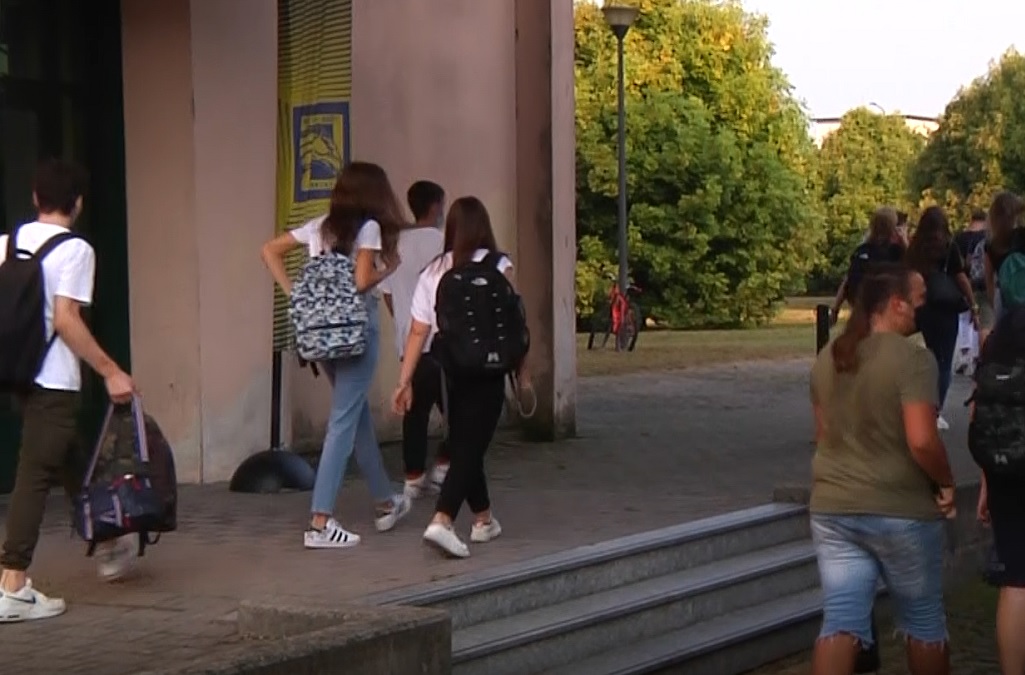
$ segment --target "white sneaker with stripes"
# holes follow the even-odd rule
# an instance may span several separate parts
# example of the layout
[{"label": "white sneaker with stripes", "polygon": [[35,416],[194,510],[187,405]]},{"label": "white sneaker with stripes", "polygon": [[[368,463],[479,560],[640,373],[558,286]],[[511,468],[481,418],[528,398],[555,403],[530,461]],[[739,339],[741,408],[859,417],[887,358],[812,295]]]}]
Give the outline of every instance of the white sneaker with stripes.
[{"label": "white sneaker with stripes", "polygon": [[309,529],[304,534],[304,544],[307,549],[326,549],[349,548],[358,545],[361,540],[360,536],[343,528],[335,519],[330,518],[322,529]]}]

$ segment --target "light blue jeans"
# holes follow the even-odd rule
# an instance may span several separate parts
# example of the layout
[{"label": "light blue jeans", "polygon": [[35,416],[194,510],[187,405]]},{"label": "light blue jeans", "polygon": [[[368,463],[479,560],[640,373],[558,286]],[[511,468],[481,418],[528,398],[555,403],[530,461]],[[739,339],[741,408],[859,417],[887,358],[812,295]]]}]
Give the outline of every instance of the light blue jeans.
[{"label": "light blue jeans", "polygon": [[820,638],[827,638],[839,634],[851,635],[867,646],[872,644],[871,615],[880,577],[884,581],[895,604],[897,629],[907,638],[924,643],[946,643],[947,633],[943,596],[944,523],[940,520],[923,521],[870,515],[836,515],[812,514],[811,525],[824,597],[824,615]]},{"label": "light blue jeans", "polygon": [[328,515],[334,512],[339,489],[350,458],[354,450],[359,468],[368,483],[372,497],[378,502],[386,502],[394,496],[394,490],[384,467],[372,420],[368,397],[378,358],[379,332],[376,317],[372,312],[368,328],[366,352],[360,357],[319,364],[332,384],[332,405],[312,497],[311,513]]}]

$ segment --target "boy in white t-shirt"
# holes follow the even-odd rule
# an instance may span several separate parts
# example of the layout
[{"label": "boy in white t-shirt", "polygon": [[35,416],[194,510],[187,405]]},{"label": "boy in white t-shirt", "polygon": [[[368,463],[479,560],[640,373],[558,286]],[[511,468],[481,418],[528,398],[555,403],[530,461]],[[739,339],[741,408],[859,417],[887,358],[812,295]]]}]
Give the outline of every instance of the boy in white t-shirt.
[{"label": "boy in white t-shirt", "polygon": [[[80,310],[92,302],[95,265],[94,249],[84,240],[69,233],[82,208],[86,176],[80,167],[58,159],[41,163],[33,185],[33,200],[39,212],[36,221],[19,226],[13,235],[0,236],[0,269],[9,258],[10,248],[19,259],[27,259],[42,249],[51,238],[61,236],[64,240],[42,251],[42,269],[45,298],[45,336],[50,341],[32,386],[16,395],[22,419],[22,431],[16,480],[8,508],[0,585],[0,624],[48,618],[62,614],[66,608],[63,599],[49,598],[33,588],[27,574],[38,540],[50,486],[63,481],[71,496],[78,491],[76,456],[81,385],[80,359],[86,362],[104,379],[109,398],[115,402],[130,402],[136,389],[132,379],[99,346],[81,317]],[[111,577],[120,573],[135,548],[122,548],[120,540],[101,549],[101,573]],[[16,288],[8,288],[6,282],[0,293],[18,292]],[[9,341],[18,338],[6,333],[5,350]]]},{"label": "boy in white t-shirt", "polygon": [[[407,192],[407,200],[416,222],[401,232],[398,244],[398,251],[402,262],[396,271],[380,285],[386,305],[394,319],[395,329],[395,345],[401,362],[410,328],[413,294],[422,270],[443,251],[445,198],[444,190],[436,183],[423,180],[414,183]],[[439,446],[434,466],[428,479],[426,468],[430,414],[435,406],[442,407],[441,392],[441,370],[438,364],[429,354],[430,340],[423,347],[423,356],[418,362],[412,381],[414,396],[413,406],[403,417],[403,455],[405,474],[405,494],[411,498],[418,498],[429,488],[436,492],[445,479],[449,463],[446,445],[443,441]]]}]

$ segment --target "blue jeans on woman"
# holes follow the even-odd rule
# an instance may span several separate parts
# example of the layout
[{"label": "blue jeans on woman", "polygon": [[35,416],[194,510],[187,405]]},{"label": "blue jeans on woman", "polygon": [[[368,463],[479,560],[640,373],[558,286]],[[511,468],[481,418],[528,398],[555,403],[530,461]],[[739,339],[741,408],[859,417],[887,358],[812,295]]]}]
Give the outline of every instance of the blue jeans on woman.
[{"label": "blue jeans on woman", "polygon": [[396,494],[384,467],[372,420],[368,397],[378,358],[379,332],[375,312],[371,312],[368,325],[366,350],[361,357],[334,361],[320,364],[332,385],[332,404],[312,498],[311,513],[329,515],[333,513],[341,483],[353,450],[361,472],[368,483],[372,497],[378,503],[389,501]]}]

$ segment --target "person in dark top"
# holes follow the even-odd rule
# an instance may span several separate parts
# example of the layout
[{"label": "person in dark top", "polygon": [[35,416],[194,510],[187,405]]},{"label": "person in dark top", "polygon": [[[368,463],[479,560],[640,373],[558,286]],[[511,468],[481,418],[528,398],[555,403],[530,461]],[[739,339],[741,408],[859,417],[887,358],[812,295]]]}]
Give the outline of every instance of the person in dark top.
[{"label": "person in dark top", "polygon": [[917,323],[927,347],[935,356],[939,370],[939,406],[937,423],[938,429],[945,430],[950,426],[941,414],[951,381],[953,360],[959,326],[959,313],[970,309],[977,322],[978,311],[962,257],[953,242],[946,215],[940,207],[932,206],[923,212],[906,254],[907,264],[925,278],[927,286],[927,303],[917,312]]},{"label": "person in dark top", "polygon": [[973,294],[979,307],[978,320],[979,344],[983,345],[993,326],[995,319],[993,308],[986,293],[985,248],[988,235],[988,220],[986,211],[976,210],[972,215],[969,225],[955,236],[954,241],[965,263],[966,272],[972,285]]},{"label": "person in dark top", "polygon": [[869,233],[864,242],[856,248],[850,259],[849,268],[835,298],[831,311],[831,322],[835,324],[844,301],[853,306],[857,294],[860,281],[869,267],[879,263],[893,263],[900,262],[905,252],[905,244],[899,229],[899,213],[890,207],[881,207],[875,211],[870,222]]},{"label": "person in dark top", "polygon": [[1001,266],[1010,254],[1017,251],[1025,252],[1025,230],[1020,225],[1020,220],[1025,211],[1025,200],[1013,193],[1005,191],[998,194],[992,203],[989,212],[990,235],[986,245],[985,272],[986,295],[994,307],[996,317],[998,321],[1001,314],[1001,305],[997,280]]},{"label": "person in dark top", "polygon": [[[1019,478],[983,474],[977,510],[978,519],[992,528],[997,565],[991,572],[991,581],[1000,588],[997,616],[997,638],[1003,673],[1025,673],[1025,607],[1025,481]],[[982,359],[986,362],[1012,364],[1025,358],[1025,307],[1017,307],[1007,311],[999,321],[983,349]]]}]

